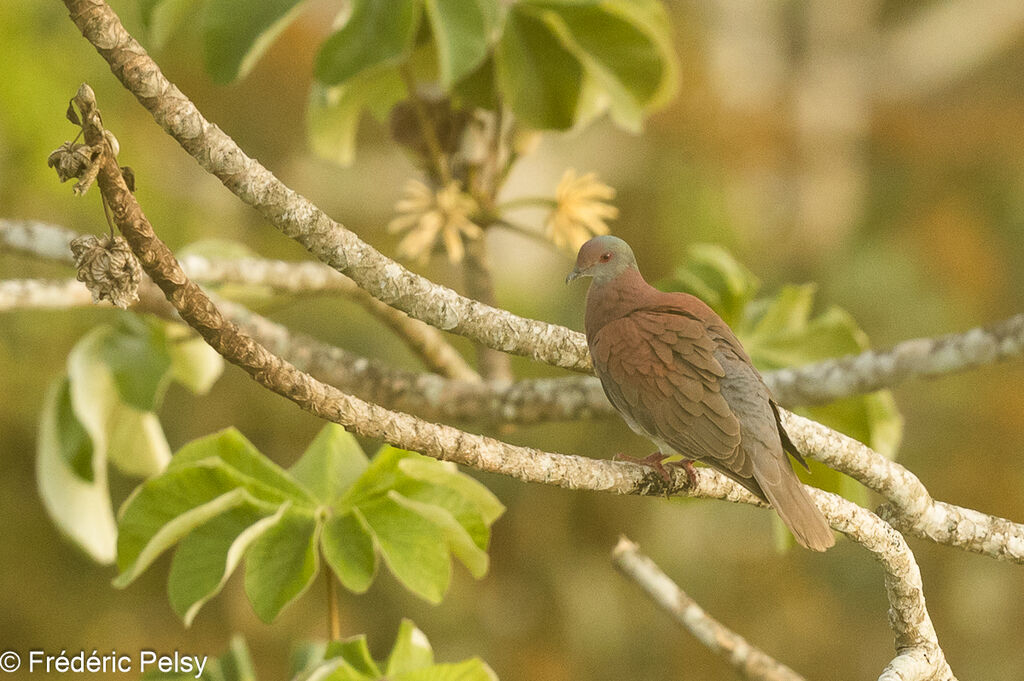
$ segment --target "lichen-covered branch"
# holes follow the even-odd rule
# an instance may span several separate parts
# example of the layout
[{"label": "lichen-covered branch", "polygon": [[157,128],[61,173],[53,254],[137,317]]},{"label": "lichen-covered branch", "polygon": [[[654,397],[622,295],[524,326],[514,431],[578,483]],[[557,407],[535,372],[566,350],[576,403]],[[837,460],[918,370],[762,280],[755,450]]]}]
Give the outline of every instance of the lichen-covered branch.
[{"label": "lichen-covered branch", "polygon": [[191,278],[201,282],[234,283],[257,286],[266,286],[278,291],[291,293],[336,292],[353,301],[394,331],[399,338],[420,357],[428,368],[443,376],[462,381],[479,382],[481,377],[444,338],[438,330],[378,300],[359,287],[349,278],[324,265],[314,262],[291,262],[254,258],[228,259],[213,259],[189,255],[181,259],[182,266]]},{"label": "lichen-covered branch", "polygon": [[[698,471],[692,486],[682,472],[667,487],[657,474],[634,464],[550,453],[514,445],[423,420],[360,400],[318,381],[274,355],[225,319],[209,297],[186,275],[166,245],[157,236],[124,181],[116,162],[107,152],[96,161],[101,164],[97,180],[115,222],[151,279],[157,284],[182,318],[227,360],[247,371],[257,382],[317,416],[339,424],[362,436],[378,439],[440,459],[458,462],[479,470],[504,474],[525,481],[553,484],[572,489],[588,489],[628,494],[646,494],[683,491],[691,495],[760,504],[749,492],[721,474],[705,469]],[[890,620],[901,655],[927,648],[934,670],[924,678],[953,679],[940,649],[924,601],[918,567],[901,534],[875,515],[840,497],[816,489],[811,492],[831,525],[870,550],[883,567],[890,606]],[[100,146],[104,135],[92,90],[83,85],[75,99],[81,111],[86,143]]]},{"label": "lichen-covered branch", "polygon": [[[315,262],[290,262],[257,258],[218,259],[186,254],[180,261],[192,279],[220,284],[231,283],[253,286],[263,286],[285,293],[334,292],[345,296],[358,304],[387,326],[422,359],[426,367],[444,376],[461,381],[479,382],[480,377],[436,329],[374,298],[349,279],[326,266]],[[73,231],[43,222],[0,219],[0,251],[9,250],[67,264],[74,264],[69,245],[79,235]]]},{"label": "lichen-covered branch", "polygon": [[283,184],[270,171],[244,153],[229,136],[204,118],[193,103],[169,82],[143,48],[126,30],[115,13],[103,0],[64,0],[73,21],[110,65],[113,72],[165,130],[208,171],[220,179],[230,191],[259,212],[286,235],[297,240],[318,259],[346,275],[379,300],[437,328],[456,333],[500,351],[529,356],[542,362],[577,371],[588,371],[591,363],[582,334],[566,333],[562,327],[524,318],[470,299],[414,273],[375,250],[309,201]]},{"label": "lichen-covered branch", "polygon": [[955,678],[939,646],[936,634],[925,604],[919,567],[903,536],[893,527],[869,511],[835,495],[812,488],[812,496],[832,527],[866,548],[883,568],[889,608],[889,622],[896,636],[895,645],[898,654],[883,671],[878,681],[907,681],[911,679],[925,679],[946,680]]},{"label": "lichen-covered branch", "polygon": [[880,512],[885,519],[900,531],[971,552],[1024,564],[1024,525],[974,510],[934,500],[918,477],[899,464],[884,457],[860,442],[813,421],[782,410],[783,423],[792,441],[802,453],[852,477],[884,497],[888,503]]},{"label": "lichen-covered branch", "polygon": [[871,351],[803,366],[774,371],[765,377],[779,403],[785,405],[810,405],[830,403],[849,396],[891,387],[911,378],[928,378],[966,370],[1024,355],[1024,313],[1008,319],[962,333],[904,341],[887,350]]},{"label": "lichen-covered branch", "polygon": [[640,552],[637,544],[622,536],[612,553],[612,562],[618,570],[638,584],[659,607],[670,615],[712,652],[725,658],[743,678],[755,681],[803,681],[803,677],[751,644],[711,616],[664,573],[651,559]]},{"label": "lichen-covered branch", "polygon": [[37,279],[15,279],[11,280],[0,280],[0,313],[21,309],[63,309],[88,305],[92,305],[92,297],[85,285],[76,280],[56,281]]}]

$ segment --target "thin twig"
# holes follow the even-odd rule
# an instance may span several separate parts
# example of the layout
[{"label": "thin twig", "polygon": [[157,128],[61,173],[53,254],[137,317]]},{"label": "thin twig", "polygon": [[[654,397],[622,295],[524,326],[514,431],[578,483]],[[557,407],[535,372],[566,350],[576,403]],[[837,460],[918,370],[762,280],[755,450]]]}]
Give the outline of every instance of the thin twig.
[{"label": "thin twig", "polygon": [[904,341],[887,350],[870,350],[863,353],[824,361],[805,366],[778,370],[765,377],[780,404],[809,405],[830,403],[849,396],[895,386],[911,378],[929,378],[967,370],[1021,356],[1024,352],[1024,314],[1019,314],[999,322],[960,333],[930,338],[922,338]]},{"label": "thin twig", "polygon": [[743,678],[753,681],[803,681],[804,677],[751,644],[711,616],[680,588],[648,557],[640,553],[638,545],[622,536],[612,553],[612,562],[618,570],[638,584],[649,597],[712,652],[725,658]]}]

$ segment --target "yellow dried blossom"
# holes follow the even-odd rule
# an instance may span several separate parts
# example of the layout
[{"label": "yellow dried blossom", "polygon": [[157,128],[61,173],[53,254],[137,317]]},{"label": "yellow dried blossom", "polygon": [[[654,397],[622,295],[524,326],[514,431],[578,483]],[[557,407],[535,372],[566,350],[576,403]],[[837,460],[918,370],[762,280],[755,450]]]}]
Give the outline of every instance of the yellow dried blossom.
[{"label": "yellow dried blossom", "polygon": [[615,189],[599,181],[593,172],[578,177],[576,170],[569,168],[563,175],[556,189],[556,206],[547,219],[545,224],[546,234],[556,246],[574,252],[592,236],[606,234],[610,231],[606,221],[618,218],[618,209],[608,202],[615,197]]},{"label": "yellow dried blossom", "polygon": [[469,216],[476,212],[478,207],[476,201],[462,191],[459,183],[454,181],[436,192],[420,181],[411,180],[406,183],[404,197],[396,202],[395,209],[398,214],[388,225],[388,230],[393,233],[408,231],[397,247],[399,257],[425,262],[439,240],[443,243],[451,262],[460,262],[464,255],[463,238],[477,239],[483,234],[481,228],[470,220]]}]

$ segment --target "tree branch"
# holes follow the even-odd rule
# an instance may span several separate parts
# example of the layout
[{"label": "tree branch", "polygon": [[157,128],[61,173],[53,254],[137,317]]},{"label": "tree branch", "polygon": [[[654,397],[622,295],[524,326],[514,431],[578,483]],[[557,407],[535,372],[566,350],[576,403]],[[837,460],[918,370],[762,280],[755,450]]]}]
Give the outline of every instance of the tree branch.
[{"label": "tree branch", "polygon": [[743,678],[753,681],[803,681],[803,677],[754,646],[713,618],[680,588],[648,557],[640,553],[638,545],[622,536],[612,553],[612,562],[619,571],[637,583],[654,602],[671,616],[712,652],[725,658]]},{"label": "tree branch", "polygon": [[549,364],[576,371],[589,371],[591,362],[582,334],[567,334],[562,327],[524,318],[467,298],[410,271],[380,253],[331,218],[305,198],[284,185],[270,171],[248,156],[220,128],[206,120],[190,100],[168,81],[140,44],[126,31],[116,14],[103,0],[64,0],[73,21],[109,64],[113,73],[178,143],[240,199],[257,210],[287,236],[297,240],[318,259],[350,277],[374,297],[437,328],[457,333],[494,349],[530,357]]},{"label": "tree branch", "polygon": [[[260,317],[262,329],[274,327],[275,353],[291,359],[289,347],[296,342],[295,354],[316,357],[315,369],[307,369],[320,379],[368,400],[435,420],[497,422],[526,424],[608,417],[616,415],[596,378],[587,376],[519,380],[510,384],[444,379],[400,370],[339,350],[307,336],[296,335]],[[886,388],[919,375],[934,377],[946,372],[964,371],[991,362],[1002,361],[1024,354],[1024,326],[1019,315],[981,329],[929,339],[907,340],[888,350],[874,351],[766,373],[764,377],[780,405],[789,406],[843,399],[859,391]],[[183,267],[192,278],[210,283],[237,283],[268,286],[283,291],[337,290],[352,295],[357,302],[379,309],[382,320],[388,313],[383,305],[326,266],[309,262],[295,263],[260,259],[216,260],[192,255],[181,258]],[[0,248],[73,265],[67,244],[79,234],[61,227],[33,221],[0,219]],[[429,353],[431,328],[416,324],[428,334],[419,352]],[[449,373],[455,370],[454,361],[440,357],[432,361],[447,364]],[[415,329],[403,328],[403,339],[415,341]],[[555,327],[563,335],[582,335],[563,327]],[[995,352],[978,351],[986,343],[997,347]],[[913,348],[927,347],[931,351],[915,356]],[[393,310],[389,313],[407,320],[404,314]]]},{"label": "tree branch", "polygon": [[[96,180],[116,223],[149,276],[157,284],[181,317],[227,360],[247,371],[259,384],[291,400],[310,413],[339,424],[364,437],[378,439],[443,460],[454,461],[482,471],[500,473],[524,481],[627,494],[656,494],[671,492],[762,505],[751,493],[721,474],[708,469],[698,470],[691,488],[686,474],[677,473],[667,486],[657,474],[634,464],[550,453],[514,445],[425,421],[357,399],[310,377],[273,354],[225,320],[210,298],[188,278],[168,248],[158,237],[126,185],[117,164],[109,153],[102,153],[97,161],[101,166]],[[902,536],[891,526],[868,511],[840,497],[811,488],[811,494],[832,526],[872,552],[885,571],[885,584],[890,606],[890,623],[896,636],[897,661],[912,654],[932,665],[926,678],[952,679],[926,608],[918,567]],[[81,110],[86,143],[101,146],[104,136],[92,89],[84,84],[75,99]]]},{"label": "tree branch", "polygon": [[[356,303],[391,329],[422,360],[427,368],[441,375],[460,381],[479,382],[480,377],[436,329],[374,298],[349,279],[323,264],[312,262],[290,262],[257,258],[217,259],[188,254],[181,259],[181,264],[190,277],[199,281],[221,284],[232,283],[250,286],[262,286],[286,293],[331,292],[341,294]],[[61,227],[43,222],[0,219],[0,250],[10,250],[69,265],[75,264],[68,244],[80,234]],[[57,295],[51,284],[49,293]],[[28,305],[28,301],[22,301],[21,306]]]},{"label": "tree branch", "polygon": [[783,424],[793,443],[803,454],[852,477],[884,497],[889,502],[880,512],[883,518],[901,531],[953,547],[1003,560],[1024,564],[1024,525],[969,509],[934,500],[916,475],[857,441],[818,423],[782,410]]},{"label": "tree branch", "polygon": [[[76,280],[56,281],[37,279],[0,280],[0,313],[21,309],[62,309],[92,305],[92,295],[82,283]],[[105,300],[103,304],[109,304]]]},{"label": "tree branch", "polygon": [[911,378],[929,378],[970,369],[1024,355],[1024,313],[1008,319],[962,333],[903,341],[890,349],[882,351],[871,350],[863,353],[825,361],[805,366],[774,371],[764,377],[778,402],[785,405],[810,405],[830,403],[849,396],[891,387]]},{"label": "tree branch", "polygon": [[205,282],[228,283],[269,287],[279,292],[298,293],[318,291],[336,292],[355,302],[391,329],[431,370],[443,376],[461,381],[480,382],[480,376],[445,339],[438,330],[378,300],[359,287],[349,278],[322,264],[314,262],[290,262],[254,258],[236,259],[210,259],[197,256],[185,256],[180,262],[191,278]]}]

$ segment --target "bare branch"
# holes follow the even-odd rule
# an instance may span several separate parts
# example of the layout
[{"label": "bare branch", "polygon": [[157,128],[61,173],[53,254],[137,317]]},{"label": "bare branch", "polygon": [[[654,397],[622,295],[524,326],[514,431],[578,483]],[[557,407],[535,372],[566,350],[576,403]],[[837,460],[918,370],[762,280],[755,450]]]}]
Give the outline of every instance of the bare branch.
[{"label": "bare branch", "polygon": [[[285,293],[336,292],[354,301],[387,326],[424,361],[426,367],[444,376],[462,381],[479,382],[480,377],[445,339],[439,331],[374,298],[349,279],[323,264],[312,262],[290,262],[257,258],[217,259],[188,255],[181,259],[182,265],[192,278],[205,282],[242,284],[252,286],[265,286]],[[12,250],[71,265],[74,261],[68,244],[79,235],[71,230],[42,222],[0,219],[0,250]]]},{"label": "bare branch", "polygon": [[54,224],[31,220],[16,220],[0,218],[0,251],[7,250],[23,253],[38,258],[54,261],[73,266],[74,261],[69,243],[80,235],[76,232]]},{"label": "bare branch", "polygon": [[778,402],[785,405],[811,405],[828,403],[853,395],[891,387],[911,378],[928,378],[966,370],[1024,355],[1024,313],[1002,321],[958,334],[904,341],[888,350],[867,352],[799,367],[774,371],[765,377]]},{"label": "bare branch", "polygon": [[0,280],[0,313],[20,309],[61,309],[91,305],[92,297],[86,286],[77,280],[55,281],[36,279]]},{"label": "bare branch", "polygon": [[[474,375],[455,382],[399,370],[335,349],[303,335],[286,342],[289,332],[279,327],[274,331],[275,353],[292,359],[287,349],[293,341],[300,344],[295,353],[316,357],[316,370],[307,369],[322,380],[371,401],[436,420],[500,422],[525,424],[615,416],[596,378],[585,376],[478,383]],[[1024,351],[1024,314],[977,330],[930,339],[910,339],[886,351],[873,351],[796,368],[777,370],[764,375],[779,404],[790,406],[841,399],[857,392],[879,389],[919,375],[936,376],[946,371],[963,371],[990,362],[1006,360]],[[192,278],[209,283],[237,283],[268,286],[285,292],[336,291],[349,295],[361,305],[373,306],[380,319],[387,321],[389,315],[409,323],[400,330],[407,342],[417,342],[417,332],[406,315],[386,307],[325,265],[309,262],[288,262],[259,259],[219,260],[192,255],[181,258],[182,266]],[[70,264],[72,260],[66,245],[79,234],[58,226],[35,222],[0,219],[0,248]],[[456,370],[455,361],[442,355],[431,360],[432,347],[446,354],[445,345],[433,345],[431,328],[415,323],[426,334],[418,350],[439,373],[438,364],[448,365],[448,374]],[[913,349],[927,346],[932,350],[915,356]],[[556,326],[561,334],[580,335],[573,331]],[[985,346],[997,348],[992,352],[981,349]]]},{"label": "bare branch", "polygon": [[792,441],[802,453],[850,476],[883,496],[890,503],[880,511],[882,516],[900,531],[974,553],[1024,564],[1024,525],[969,509],[934,500],[916,475],[897,463],[886,458],[859,442],[813,421],[782,410],[783,423]]},{"label": "bare branch", "polygon": [[352,278],[357,284],[379,300],[437,328],[462,335],[497,350],[528,356],[549,364],[577,371],[589,371],[590,360],[583,334],[566,333],[564,328],[524,318],[467,298],[414,273],[380,253],[331,218],[304,197],[285,186],[270,171],[248,156],[220,128],[206,120],[190,100],[168,81],[140,44],[127,32],[112,9],[102,0],[64,0],[73,21],[110,65],[113,72],[165,130],[208,171],[217,176],[239,199],[253,207],[287,236],[297,240],[318,259]]},{"label": "bare branch", "polygon": [[657,605],[667,612],[712,652],[726,658],[743,678],[755,681],[802,681],[803,677],[752,645],[712,617],[670,579],[650,558],[640,553],[638,546],[625,537],[621,537],[612,554],[612,562],[618,570],[638,584]]}]

